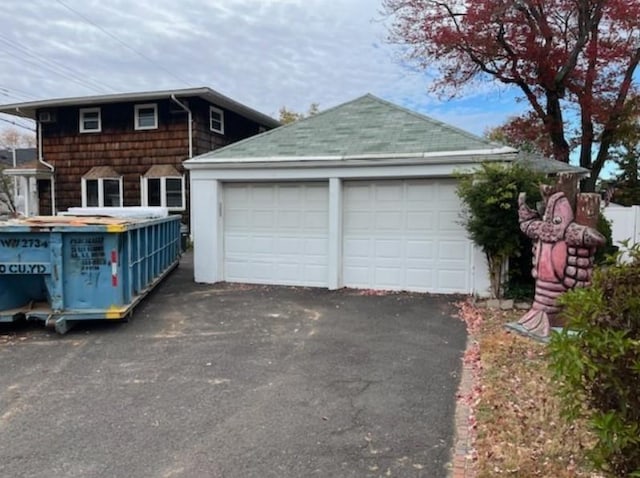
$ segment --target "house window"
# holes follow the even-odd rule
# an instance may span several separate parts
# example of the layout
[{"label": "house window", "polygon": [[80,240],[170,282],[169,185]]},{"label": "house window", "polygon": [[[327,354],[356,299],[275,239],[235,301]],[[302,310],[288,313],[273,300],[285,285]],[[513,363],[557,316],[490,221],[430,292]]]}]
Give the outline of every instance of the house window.
[{"label": "house window", "polygon": [[139,105],[135,105],[134,112],[135,129],[140,130],[157,129],[158,125],[157,104],[141,104]]},{"label": "house window", "polygon": [[216,133],[224,134],[224,112],[220,109],[210,105],[210,127],[211,131],[218,132]]},{"label": "house window", "polygon": [[184,177],[171,165],[155,165],[150,168],[145,175],[141,178],[142,206],[159,206],[167,208],[174,211],[182,211],[186,209],[185,190],[185,184]]},{"label": "house window", "polygon": [[82,179],[81,189],[82,191],[82,207],[123,207],[123,196],[122,192],[123,188],[122,176],[118,175],[111,167],[93,167]]},{"label": "house window", "polygon": [[79,110],[79,119],[80,131],[81,133],[96,132],[101,132],[101,112],[100,108],[83,108]]}]

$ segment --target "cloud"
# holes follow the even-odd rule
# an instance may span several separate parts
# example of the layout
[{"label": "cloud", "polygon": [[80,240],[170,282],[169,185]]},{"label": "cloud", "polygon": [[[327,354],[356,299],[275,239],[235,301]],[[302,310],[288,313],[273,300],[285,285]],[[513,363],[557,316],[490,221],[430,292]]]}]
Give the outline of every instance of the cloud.
[{"label": "cloud", "polygon": [[399,49],[386,42],[387,30],[377,2],[370,0],[229,0],[214,2],[200,0],[112,1],[80,0],[4,0],[4,14],[0,20],[0,88],[5,88],[16,97],[0,96],[0,102],[24,101],[24,93],[39,99],[117,92],[208,86],[256,109],[275,116],[282,105],[297,111],[306,111],[311,103],[319,103],[322,110],[369,92],[391,101],[479,132],[478,123],[498,120],[505,108],[490,101],[476,103],[449,103],[428,92],[429,75],[402,64]]}]

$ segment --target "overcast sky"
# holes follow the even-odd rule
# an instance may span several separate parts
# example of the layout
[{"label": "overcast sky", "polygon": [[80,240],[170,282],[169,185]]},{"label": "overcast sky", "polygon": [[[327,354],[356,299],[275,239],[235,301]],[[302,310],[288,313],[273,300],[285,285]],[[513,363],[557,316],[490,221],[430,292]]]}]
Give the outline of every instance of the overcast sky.
[{"label": "overcast sky", "polygon": [[0,18],[0,104],[37,99],[206,86],[276,118],[282,105],[296,111],[305,111],[313,101],[325,109],[369,93],[478,134],[523,109],[507,91],[493,90],[472,93],[464,100],[446,100],[428,92],[429,80],[425,74],[403,66],[399,49],[386,41],[387,31],[379,0],[136,0],[3,0],[3,14]]}]

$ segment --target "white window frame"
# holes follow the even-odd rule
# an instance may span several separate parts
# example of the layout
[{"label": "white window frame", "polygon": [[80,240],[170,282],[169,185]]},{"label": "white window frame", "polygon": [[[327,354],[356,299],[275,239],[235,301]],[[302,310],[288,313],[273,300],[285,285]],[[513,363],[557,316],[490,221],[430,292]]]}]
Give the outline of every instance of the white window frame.
[{"label": "white window frame", "polygon": [[[149,103],[147,104],[136,104],[134,107],[134,126],[135,130],[149,130],[158,128],[158,111],[156,103]],[[142,109],[154,109],[154,124],[151,126],[139,126],[139,111]]]},{"label": "white window frame", "polygon": [[[224,134],[225,127],[224,116],[224,111],[221,109],[214,106],[210,106],[209,112],[209,116],[210,130],[217,133]],[[212,113],[219,113],[220,118],[219,122],[221,127],[218,129],[213,127]]]},{"label": "white window frame", "polygon": [[[170,211],[186,211],[186,196],[185,179],[184,174],[180,176],[173,176],[151,177],[141,176],[141,205],[145,207],[149,207],[148,200],[148,180],[153,179],[160,179],[160,207],[165,207]],[[169,179],[181,179],[182,205],[181,207],[167,207],[167,199],[166,180]]]},{"label": "white window frame", "polygon": [[117,180],[119,184],[119,207],[123,207],[123,180],[122,176],[118,177],[92,178],[82,178],[81,186],[82,202],[82,207],[87,207],[87,181],[98,181],[98,206],[91,206],[94,207],[98,207],[100,208],[105,207],[104,202],[104,180]]},{"label": "white window frame", "polygon": [[[80,133],[92,133],[101,132],[101,107],[93,107],[91,108],[79,108],[79,129]],[[95,129],[89,129],[85,128],[85,115],[88,113],[98,113],[97,121],[99,126]]]}]

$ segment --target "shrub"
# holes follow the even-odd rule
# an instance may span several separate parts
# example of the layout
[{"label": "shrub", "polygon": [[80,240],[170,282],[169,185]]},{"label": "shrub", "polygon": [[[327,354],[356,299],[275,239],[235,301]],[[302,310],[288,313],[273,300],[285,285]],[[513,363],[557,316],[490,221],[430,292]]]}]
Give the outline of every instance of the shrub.
[{"label": "shrub", "polygon": [[[522,255],[528,263],[525,268],[530,276],[531,264],[531,242],[520,230],[518,218],[518,208],[517,199],[520,192],[525,192],[529,201],[533,204],[540,199],[539,184],[549,181],[543,176],[521,165],[515,164],[509,166],[492,163],[482,163],[481,168],[472,174],[460,174],[457,193],[463,203],[462,222],[470,237],[484,252],[488,262],[491,281],[492,295],[501,298],[503,273],[506,261],[517,261]],[[523,266],[515,265],[513,271],[521,271]]]},{"label": "shrub", "polygon": [[631,262],[622,263],[620,253],[610,259],[609,263],[595,271],[592,286],[584,289],[576,289],[565,294],[560,299],[567,325],[562,333],[553,333],[549,347],[552,371],[558,382],[558,392],[563,399],[565,416],[570,420],[580,417],[587,419],[597,438],[597,443],[590,453],[590,458],[596,467],[613,477],[633,476],[640,477],[640,246],[636,245],[629,252]]},{"label": "shrub", "polygon": [[604,246],[597,249],[594,260],[596,264],[602,264],[608,256],[615,254],[618,249],[618,247],[613,244],[611,223],[601,212],[598,218],[597,229],[605,238],[606,242]]}]

